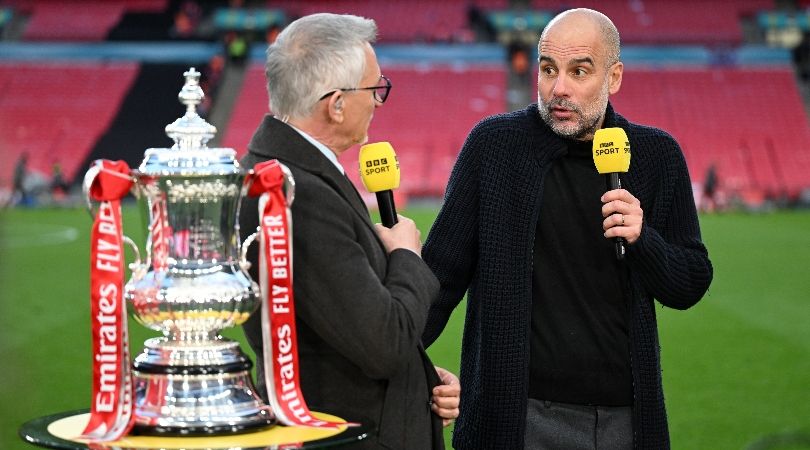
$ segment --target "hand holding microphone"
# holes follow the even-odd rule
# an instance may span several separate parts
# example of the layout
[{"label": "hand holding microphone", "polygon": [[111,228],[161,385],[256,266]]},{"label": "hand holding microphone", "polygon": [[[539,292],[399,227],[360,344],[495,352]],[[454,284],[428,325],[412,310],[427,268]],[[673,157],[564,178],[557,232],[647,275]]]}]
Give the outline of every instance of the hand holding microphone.
[{"label": "hand holding microphone", "polygon": [[421,246],[420,232],[412,220],[403,216],[399,216],[398,223],[391,228],[386,227],[381,224],[375,224],[375,229],[383,244],[388,254],[395,250],[401,248],[409,250],[421,256]]},{"label": "hand holding microphone", "polygon": [[376,230],[388,253],[398,248],[405,248],[421,256],[421,246],[420,233],[413,220],[397,215],[393,195],[393,189],[399,188],[400,176],[399,164],[395,152],[389,142],[380,142],[363,145],[360,150],[359,160],[361,180],[368,191],[376,194],[382,225],[377,225]]},{"label": "hand holding microphone", "polygon": [[624,243],[633,243],[640,236],[643,214],[639,200],[622,188],[619,173],[626,173],[629,169],[631,153],[628,139],[624,130],[620,128],[604,128],[596,131],[593,142],[593,154],[594,162],[599,173],[606,175],[608,193],[602,196],[603,205],[602,212],[604,218],[603,227],[607,238],[613,237],[616,249],[616,259],[623,260],[626,251]]}]

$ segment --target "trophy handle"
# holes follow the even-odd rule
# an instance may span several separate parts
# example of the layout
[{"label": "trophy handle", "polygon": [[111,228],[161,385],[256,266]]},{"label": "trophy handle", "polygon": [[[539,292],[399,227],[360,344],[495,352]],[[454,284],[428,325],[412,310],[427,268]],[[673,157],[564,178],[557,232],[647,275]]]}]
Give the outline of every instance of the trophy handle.
[{"label": "trophy handle", "polygon": [[[82,185],[83,195],[84,193],[87,209],[93,221],[98,211],[96,207],[97,203],[93,201],[90,195],[90,188],[102,169],[101,164],[93,164],[85,174]],[[140,250],[133,240],[127,236],[123,234],[123,242],[127,244],[133,249],[135,256],[135,261],[129,264],[128,266],[132,272],[133,278],[137,280],[141,279],[147,272],[148,266],[142,263]]]},{"label": "trophy handle", "polygon": [[95,219],[96,212],[94,209],[94,204],[90,196],[90,189],[95,179],[101,171],[101,165],[92,165],[86,173],[84,177],[82,185],[82,189],[85,199],[87,208],[91,218]]},{"label": "trophy handle", "polygon": [[125,235],[124,234],[123,239],[124,243],[128,244],[133,251],[135,256],[135,261],[128,264],[129,269],[131,270],[133,279],[138,280],[142,279],[147,272],[148,266],[142,263],[141,255],[139,249],[137,245],[132,239]]},{"label": "trophy handle", "polygon": [[247,260],[247,252],[249,247],[256,239],[259,235],[260,227],[257,227],[257,231],[248,236],[245,240],[241,245],[240,254],[240,258],[238,263],[240,268],[245,271],[249,270],[252,264]]},{"label": "trophy handle", "polygon": [[291,172],[287,166],[279,162],[279,165],[282,171],[285,176],[285,182],[283,187],[286,197],[287,207],[291,206],[294,200],[295,194],[295,182]]},{"label": "trophy handle", "polygon": [[[295,182],[291,172],[287,166],[279,162],[279,166],[285,177],[285,181],[283,187],[288,208],[293,203],[295,195]],[[256,240],[259,235],[261,228],[257,226],[257,231],[248,236],[242,244],[241,244],[239,264],[240,268],[246,271],[251,267],[251,263],[247,259],[247,252],[250,245]]]}]

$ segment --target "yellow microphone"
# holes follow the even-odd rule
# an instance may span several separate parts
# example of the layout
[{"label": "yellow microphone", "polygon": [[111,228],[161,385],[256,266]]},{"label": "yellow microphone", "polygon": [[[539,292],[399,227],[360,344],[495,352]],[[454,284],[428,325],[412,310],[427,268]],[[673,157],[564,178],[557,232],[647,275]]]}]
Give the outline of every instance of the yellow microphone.
[{"label": "yellow microphone", "polygon": [[390,228],[398,222],[392,190],[399,187],[400,179],[400,170],[398,160],[393,148],[389,142],[379,142],[367,144],[362,146],[359,153],[359,167],[362,182],[368,191],[376,194],[380,214],[383,226]]},{"label": "yellow microphone", "polygon": [[[629,169],[631,155],[629,141],[625,131],[621,128],[614,127],[596,130],[593,142],[593,157],[598,173],[607,175],[607,190],[621,189],[620,173],[626,173]],[[621,237],[615,237],[616,256],[620,261],[625,257],[625,239]]]}]

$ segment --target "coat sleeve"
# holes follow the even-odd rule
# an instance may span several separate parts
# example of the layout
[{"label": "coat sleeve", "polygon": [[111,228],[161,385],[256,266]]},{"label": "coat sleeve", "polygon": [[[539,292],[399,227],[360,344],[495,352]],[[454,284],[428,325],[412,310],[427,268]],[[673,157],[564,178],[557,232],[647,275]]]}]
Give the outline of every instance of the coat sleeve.
[{"label": "coat sleeve", "polygon": [[[642,185],[656,193],[656,199],[650,210],[645,209],[644,199],[641,204],[645,217],[640,237],[634,244],[628,247],[628,262],[646,291],[664,305],[677,309],[686,309],[697,303],[707,291],[713,276],[713,268],[708,256],[708,252],[701,239],[700,229],[687,166],[679,145],[667,135],[665,140],[658,139],[654,162],[637,168],[649,178]],[[653,170],[653,165],[660,165],[660,170]]]},{"label": "coat sleeve", "polygon": [[443,205],[430,231],[422,252],[425,261],[437,277],[441,287],[438,298],[432,304],[422,338],[425,346],[432,344],[444,329],[453,311],[463,298],[473,276],[477,260],[479,185],[478,159],[475,150],[477,146],[474,138],[468,138],[461,151],[449,179]]},{"label": "coat sleeve", "polygon": [[294,173],[297,179],[296,198],[292,206],[293,226],[293,257],[296,315],[338,352],[355,364],[370,378],[379,379],[390,378],[401,370],[418,346],[431,301],[438,292],[438,281],[418,255],[408,250],[398,249],[387,255],[377,240],[373,230],[339,193],[320,178],[310,173],[299,171]]}]

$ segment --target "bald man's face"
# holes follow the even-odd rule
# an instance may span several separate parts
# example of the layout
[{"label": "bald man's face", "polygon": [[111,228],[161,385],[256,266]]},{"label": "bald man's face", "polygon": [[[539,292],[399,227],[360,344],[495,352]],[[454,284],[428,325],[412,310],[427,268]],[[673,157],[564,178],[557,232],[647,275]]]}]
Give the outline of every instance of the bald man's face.
[{"label": "bald man's face", "polygon": [[584,16],[569,16],[553,24],[540,43],[539,50],[540,62],[538,80],[538,100],[541,118],[558,134],[565,137],[582,140],[592,140],[596,130],[602,126],[609,96],[619,91],[623,67],[620,61],[608,67],[606,49],[597,24]]}]

